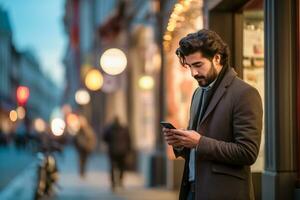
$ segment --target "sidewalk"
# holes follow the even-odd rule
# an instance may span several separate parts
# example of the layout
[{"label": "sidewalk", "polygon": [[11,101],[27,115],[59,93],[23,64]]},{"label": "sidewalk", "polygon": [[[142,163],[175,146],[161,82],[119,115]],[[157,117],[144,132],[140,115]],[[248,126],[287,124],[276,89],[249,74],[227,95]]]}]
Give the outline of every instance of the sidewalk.
[{"label": "sidewalk", "polygon": [[[125,173],[124,178],[124,189],[120,189],[115,193],[110,192],[110,186],[108,170],[108,164],[106,156],[97,154],[93,155],[90,160],[87,167],[87,173],[85,179],[80,179],[77,172],[77,155],[73,148],[66,148],[62,155],[58,157],[59,168],[60,172],[59,184],[60,188],[55,195],[50,199],[55,200],[129,200],[173,200],[178,199],[177,194],[178,193],[163,189],[154,189],[144,188],[144,180],[139,174],[130,172]],[[0,195],[0,200],[15,200],[13,199],[27,200],[32,199],[33,189],[34,189],[35,171],[35,167],[30,167],[27,172],[25,172],[16,178],[13,182],[14,184],[9,185]]]},{"label": "sidewalk", "polygon": [[35,155],[30,152],[32,151],[26,149],[18,150],[13,143],[10,144],[6,146],[0,146],[0,192],[15,178],[34,160],[35,160]]}]

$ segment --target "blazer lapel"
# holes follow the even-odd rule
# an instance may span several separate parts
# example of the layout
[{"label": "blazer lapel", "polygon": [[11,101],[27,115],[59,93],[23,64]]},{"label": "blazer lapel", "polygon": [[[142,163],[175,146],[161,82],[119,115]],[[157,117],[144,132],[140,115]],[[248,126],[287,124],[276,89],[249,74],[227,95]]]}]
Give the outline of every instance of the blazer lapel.
[{"label": "blazer lapel", "polygon": [[199,125],[201,125],[203,122],[205,120],[215,107],[217,105],[221,98],[224,94],[227,88],[231,83],[234,78],[235,78],[237,74],[234,70],[233,68],[232,68],[228,70],[228,71],[223,78],[223,79],[213,95],[212,99],[211,99],[210,103],[209,103],[204,115],[201,120]]},{"label": "blazer lapel", "polygon": [[189,128],[187,129],[191,129],[193,124],[193,121],[197,112],[199,106],[199,102],[201,97],[201,89],[199,86],[195,92],[194,98],[193,98],[191,106],[190,113]]}]

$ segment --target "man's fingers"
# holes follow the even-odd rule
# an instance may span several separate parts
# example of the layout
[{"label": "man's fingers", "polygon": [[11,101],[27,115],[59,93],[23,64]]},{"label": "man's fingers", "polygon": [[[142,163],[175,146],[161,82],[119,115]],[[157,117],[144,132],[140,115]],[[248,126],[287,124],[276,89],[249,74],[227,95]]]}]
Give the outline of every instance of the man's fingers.
[{"label": "man's fingers", "polygon": [[173,135],[165,135],[165,139],[168,140],[180,140],[178,138]]},{"label": "man's fingers", "polygon": [[166,140],[166,142],[170,145],[178,145],[181,143],[177,140],[173,140],[175,139],[171,140]]},{"label": "man's fingers", "polygon": [[168,137],[175,135],[174,134],[168,131],[169,132],[164,132],[164,135]]},{"label": "man's fingers", "polygon": [[180,129],[173,129],[169,131],[175,135],[187,136],[186,135],[186,134],[184,130]]},{"label": "man's fingers", "polygon": [[186,140],[186,137],[181,135],[175,134],[173,137],[177,139],[177,140],[184,141]]},{"label": "man's fingers", "polygon": [[171,129],[165,128],[163,127],[162,130],[163,132],[167,132]]},{"label": "man's fingers", "polygon": [[165,141],[169,142],[167,143],[172,143],[172,144],[181,142],[179,141],[174,139],[170,139]]}]

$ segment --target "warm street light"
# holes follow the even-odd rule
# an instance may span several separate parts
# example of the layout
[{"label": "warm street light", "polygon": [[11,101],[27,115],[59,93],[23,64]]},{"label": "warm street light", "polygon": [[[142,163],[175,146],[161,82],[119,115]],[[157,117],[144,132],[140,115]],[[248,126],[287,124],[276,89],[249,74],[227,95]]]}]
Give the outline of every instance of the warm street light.
[{"label": "warm street light", "polygon": [[69,132],[74,135],[79,131],[80,127],[80,123],[79,118],[76,114],[72,113],[71,113],[67,115],[66,119],[69,130],[70,128]]},{"label": "warm street light", "polygon": [[145,75],[146,76],[142,76],[139,80],[139,87],[144,90],[149,90],[153,89],[154,85],[154,80],[151,76]]},{"label": "warm street light", "polygon": [[37,132],[41,133],[45,131],[46,129],[46,124],[43,119],[40,118],[36,118],[34,121],[34,127]]},{"label": "warm street light", "polygon": [[16,111],[15,110],[11,110],[9,114],[9,117],[12,122],[13,122],[17,121],[18,115]]},{"label": "warm street light", "polygon": [[85,83],[87,88],[93,91],[99,90],[102,87],[103,83],[103,77],[101,73],[97,69],[93,69],[91,70],[90,70],[87,74],[85,78]]},{"label": "warm street light", "polygon": [[55,136],[59,136],[63,135],[66,124],[65,124],[64,120],[63,120],[59,118],[54,118],[51,122],[51,129],[53,133]]},{"label": "warm street light", "polygon": [[19,86],[17,89],[17,100],[19,105],[25,105],[28,99],[30,94],[29,89],[28,87],[24,86]]},{"label": "warm street light", "polygon": [[125,70],[127,63],[127,59],[125,54],[119,49],[115,48],[111,48],[111,49],[106,50],[103,54],[100,59],[100,64],[102,68],[104,71],[105,72],[110,75],[117,75],[121,73]]},{"label": "warm street light", "polygon": [[89,103],[90,101],[90,96],[88,92],[89,91],[83,90],[85,89],[82,89],[78,90],[75,94],[75,98],[76,102],[80,105],[85,105]]},{"label": "warm street light", "polygon": [[24,107],[20,106],[16,109],[19,120],[20,119],[24,119],[26,114]]}]

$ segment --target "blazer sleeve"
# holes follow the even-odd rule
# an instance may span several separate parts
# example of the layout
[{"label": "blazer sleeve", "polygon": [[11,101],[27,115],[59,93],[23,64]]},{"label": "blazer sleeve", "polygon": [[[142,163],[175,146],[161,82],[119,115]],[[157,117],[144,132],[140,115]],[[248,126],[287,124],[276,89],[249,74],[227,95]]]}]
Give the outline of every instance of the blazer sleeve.
[{"label": "blazer sleeve", "polygon": [[261,137],[262,123],[262,104],[260,96],[257,90],[253,87],[249,87],[243,91],[239,98],[236,98],[233,108],[233,141],[229,142],[222,141],[207,137],[206,136],[202,136],[196,148],[199,157],[206,160],[211,160],[222,163],[226,164],[243,165],[252,165],[256,160],[258,155]]}]

